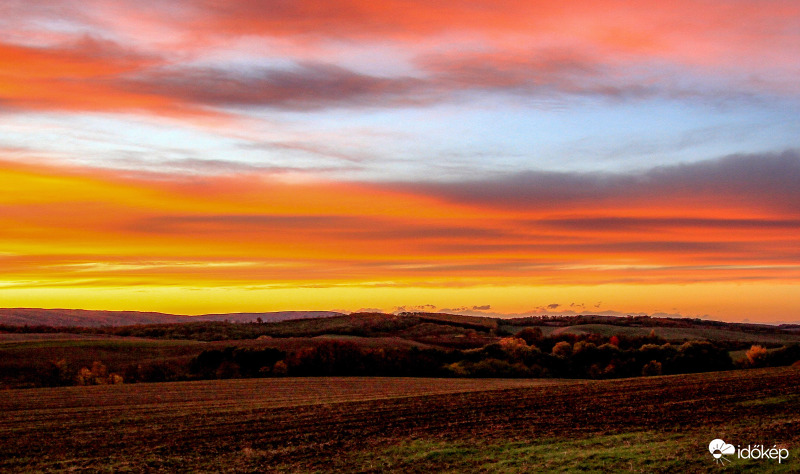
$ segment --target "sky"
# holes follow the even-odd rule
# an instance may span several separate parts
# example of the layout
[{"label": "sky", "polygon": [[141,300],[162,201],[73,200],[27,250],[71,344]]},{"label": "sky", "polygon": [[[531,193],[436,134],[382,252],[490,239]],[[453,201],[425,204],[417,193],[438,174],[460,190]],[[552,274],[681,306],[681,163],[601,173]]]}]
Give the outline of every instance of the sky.
[{"label": "sky", "polygon": [[354,0],[179,0],[146,4],[125,0],[4,0],[0,6],[0,306],[158,311],[186,314],[291,310],[422,310],[494,315],[561,314],[649,314],[760,322],[800,322],[800,3],[792,0],[664,1]]}]

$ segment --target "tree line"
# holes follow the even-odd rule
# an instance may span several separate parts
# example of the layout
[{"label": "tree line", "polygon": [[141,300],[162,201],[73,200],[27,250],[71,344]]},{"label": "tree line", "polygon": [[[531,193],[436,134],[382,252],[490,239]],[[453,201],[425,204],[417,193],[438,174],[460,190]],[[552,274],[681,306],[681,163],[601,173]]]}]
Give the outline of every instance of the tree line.
[{"label": "tree line", "polygon": [[301,347],[287,350],[264,346],[231,346],[204,350],[183,356],[141,361],[133,355],[122,364],[118,356],[111,371],[101,359],[89,365],[72,364],[66,358],[50,361],[18,361],[18,365],[3,366],[0,383],[10,381],[17,386],[47,386],[107,384],[233,378],[300,376],[405,376],[428,377],[538,377],[603,379],[791,365],[800,362],[800,344],[768,349],[754,344],[743,359],[734,363],[730,356],[731,344],[701,340],[672,344],[652,333],[646,336],[615,335],[610,337],[593,334],[561,334],[544,337],[538,328],[526,328],[512,335],[475,349],[459,349],[404,345],[376,347],[336,338],[311,341]]},{"label": "tree line", "polygon": [[696,340],[674,345],[652,334],[643,337],[584,335],[563,335],[543,338],[540,331],[526,329],[515,335],[477,349],[461,350],[409,347],[378,348],[362,346],[349,341],[331,340],[287,352],[275,349],[229,348],[205,351],[193,360],[190,369],[192,376],[210,378],[274,376],[407,376],[434,377],[543,377],[599,379],[728,370],[741,368],[788,365],[800,360],[800,346],[794,345],[770,351],[756,346],[749,351],[747,359],[735,365],[725,344]]}]

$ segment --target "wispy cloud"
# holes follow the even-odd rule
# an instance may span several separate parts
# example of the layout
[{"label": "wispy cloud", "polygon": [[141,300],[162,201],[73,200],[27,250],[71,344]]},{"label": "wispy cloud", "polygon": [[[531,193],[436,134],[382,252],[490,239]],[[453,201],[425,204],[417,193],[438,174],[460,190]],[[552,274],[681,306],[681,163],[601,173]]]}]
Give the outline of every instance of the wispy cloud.
[{"label": "wispy cloud", "polygon": [[[796,180],[800,159],[794,152],[779,155],[734,157],[692,165],[652,170],[636,175],[559,175],[554,185],[545,174],[463,183],[392,184],[320,183],[290,184],[263,177],[242,176],[193,178],[186,181],[154,180],[102,174],[64,174],[42,180],[42,169],[5,169],[4,176],[16,184],[14,201],[2,205],[6,246],[14,255],[3,257],[7,268],[25,272],[25,255],[38,255],[39,264],[28,269],[35,274],[81,269],[99,272],[110,278],[140,265],[137,274],[160,267],[147,262],[171,261],[169,275],[197,278],[196,268],[206,261],[217,278],[327,282],[382,282],[393,285],[451,285],[456,278],[462,284],[529,282],[560,283],[732,281],[758,279],[790,281],[800,277],[800,248],[795,237],[800,226]],[[49,248],[74,248],[72,256],[47,257]],[[248,267],[227,264],[231,262],[255,262]],[[288,267],[275,266],[275,262],[294,262]],[[102,196],[114,188],[114,200]]]},{"label": "wispy cloud", "polygon": [[384,78],[360,74],[335,65],[320,63],[305,63],[289,69],[259,69],[247,71],[231,71],[220,69],[175,68],[152,71],[129,80],[121,85],[125,88],[154,96],[168,98],[194,105],[233,107],[265,107],[303,110],[342,106],[391,106],[421,104],[425,102],[420,80],[412,78]]},{"label": "wispy cloud", "polygon": [[696,210],[702,213],[717,207],[724,209],[735,205],[744,208],[776,208],[789,212],[799,211],[800,191],[795,184],[800,174],[800,153],[790,150],[783,153],[733,156],[697,163],[658,167],[639,173],[524,172],[481,180],[447,183],[398,184],[399,188],[434,196],[453,202],[490,207],[510,207],[529,210],[547,210],[552,213],[589,209],[650,208],[657,214],[659,206],[680,208],[680,214],[669,216],[675,218],[691,217],[694,208],[685,204],[702,199],[704,205]]},{"label": "wispy cloud", "polygon": [[[300,110],[346,107],[404,107],[456,100],[462,92],[517,94],[548,98],[556,94],[601,96],[617,100],[665,97],[705,100],[755,96],[766,89],[770,94],[797,94],[788,78],[796,73],[797,37],[791,26],[798,9],[783,2],[740,2],[724,6],[689,2],[602,5],[580,1],[567,8],[541,2],[436,2],[382,2],[380,6],[361,1],[339,0],[320,6],[316,1],[282,3],[255,1],[221,3],[190,0],[144,13],[135,3],[97,1],[80,4],[65,1],[57,7],[36,2],[13,2],[5,6],[6,18],[17,18],[0,37],[0,78],[4,106],[25,110],[97,110],[171,115],[209,113],[208,108],[272,108]],[[410,75],[369,74],[338,64],[330,54],[335,45],[355,51],[366,40],[371,45],[382,42],[408,51]],[[233,38],[267,38],[298,44],[281,58],[289,67],[261,66],[259,58],[273,58],[269,51],[249,52],[245,67],[224,60]],[[33,43],[19,41],[39,25],[59,22],[72,27]],[[735,18],[753,18],[753,28],[743,28]],[[754,78],[754,61],[765,74]],[[148,28],[155,42],[142,41]],[[463,41],[468,47],[446,47]],[[710,61],[717,69],[704,67]]]}]

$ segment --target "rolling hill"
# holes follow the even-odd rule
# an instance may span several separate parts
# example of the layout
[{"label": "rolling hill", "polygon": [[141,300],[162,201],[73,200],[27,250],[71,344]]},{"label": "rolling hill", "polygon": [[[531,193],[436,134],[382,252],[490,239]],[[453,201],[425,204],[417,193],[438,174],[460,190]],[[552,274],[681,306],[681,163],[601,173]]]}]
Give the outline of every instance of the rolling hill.
[{"label": "rolling hill", "polygon": [[328,311],[295,311],[251,313],[210,314],[194,316],[180,315],[152,312],[83,310],[67,309],[6,308],[0,310],[0,324],[19,326],[42,326],[65,327],[75,326],[86,327],[121,326],[152,324],[170,324],[203,321],[226,321],[238,323],[256,322],[259,318],[264,322],[276,322],[299,319],[332,317],[341,315],[340,313]]}]

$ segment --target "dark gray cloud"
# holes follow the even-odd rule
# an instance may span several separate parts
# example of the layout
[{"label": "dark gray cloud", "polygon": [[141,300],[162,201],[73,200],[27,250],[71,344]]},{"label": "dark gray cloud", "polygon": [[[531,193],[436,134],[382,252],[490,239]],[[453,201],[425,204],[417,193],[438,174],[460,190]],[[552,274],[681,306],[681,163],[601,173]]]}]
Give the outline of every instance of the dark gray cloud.
[{"label": "dark gray cloud", "polygon": [[365,74],[326,62],[302,62],[290,68],[257,68],[243,69],[215,67],[165,66],[140,70],[114,79],[118,87],[138,93],[164,97],[182,103],[204,106],[243,108],[262,107],[295,110],[311,110],[340,107],[390,107],[423,106],[437,103],[462,101],[465,94],[507,94],[547,100],[567,96],[583,96],[600,97],[616,100],[637,100],[659,97],[681,100],[724,100],[750,97],[746,94],[727,91],[680,87],[655,80],[645,81],[633,78],[620,80],[619,74],[610,74],[609,67],[578,53],[567,51],[545,51],[528,58],[493,57],[488,55],[457,56],[425,56],[416,61],[423,74],[415,77],[407,76],[388,77]]},{"label": "dark gray cloud", "polygon": [[649,81],[647,86],[632,79],[626,82],[608,73],[607,67],[590,58],[567,51],[550,52],[546,51],[529,58],[499,58],[486,55],[470,56],[438,56],[421,58],[416,62],[425,74],[418,77],[401,76],[387,77],[364,74],[334,64],[319,62],[300,63],[291,68],[265,68],[245,70],[172,66],[154,70],[150,69],[122,80],[120,85],[135,92],[161,96],[190,104],[223,107],[264,107],[295,110],[311,110],[335,107],[389,107],[420,106],[462,99],[463,94],[482,93],[500,93],[546,99],[569,95],[596,96],[617,100],[640,99],[661,96],[677,99],[688,99],[729,97],[732,93],[724,91],[680,90],[673,85]]},{"label": "dark gray cloud", "polygon": [[[800,215],[800,153],[794,149],[782,153],[766,154],[736,155],[703,162],[660,167],[639,173],[606,173],[526,171],[497,178],[454,182],[397,183],[397,188],[441,198],[447,201],[490,207],[557,211],[637,204],[662,205],[674,209],[684,205],[729,208],[735,205],[773,209]],[[794,219],[788,221],[774,220],[768,224],[779,226],[794,226]],[[729,224],[743,226],[756,224],[741,220]]]},{"label": "dark gray cloud", "polygon": [[358,73],[335,65],[320,63],[304,63],[290,69],[274,69],[266,68],[246,70],[211,68],[182,68],[174,67],[148,71],[126,80],[125,87],[138,92],[167,97],[192,104],[226,107],[266,107],[303,110],[341,106],[408,105],[425,103],[424,82],[418,79],[406,77],[385,78]]}]

